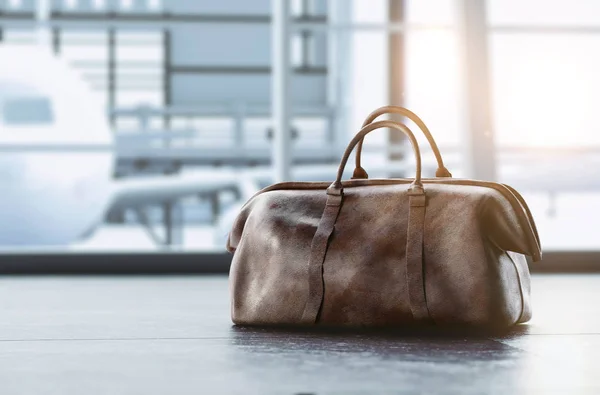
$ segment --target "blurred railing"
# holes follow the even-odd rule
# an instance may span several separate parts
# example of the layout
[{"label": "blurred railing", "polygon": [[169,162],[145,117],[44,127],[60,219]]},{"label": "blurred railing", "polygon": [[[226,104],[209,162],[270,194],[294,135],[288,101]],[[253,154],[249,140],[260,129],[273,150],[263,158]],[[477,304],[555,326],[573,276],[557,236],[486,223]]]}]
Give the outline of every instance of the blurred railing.
[{"label": "blurred railing", "polygon": [[[177,161],[181,165],[251,165],[268,164],[271,160],[270,142],[272,135],[270,128],[270,107],[266,105],[251,105],[240,103],[231,104],[214,104],[190,107],[173,107],[161,108],[144,106],[116,109],[109,114],[116,119],[117,128],[115,132],[117,156],[120,164],[143,159],[155,162]],[[310,128],[294,127],[290,136],[298,143],[294,150],[294,163],[331,163],[339,160],[340,150],[344,148],[347,141],[336,141],[333,127],[329,127],[334,120],[335,110],[324,107],[310,107],[294,106],[293,115],[301,125],[304,120],[316,120],[322,123],[319,132]],[[119,128],[119,119],[133,120],[131,128]],[[264,120],[261,124],[249,128],[248,121],[254,119]],[[226,125],[211,126],[211,122],[225,121]],[[191,124],[204,123],[204,126],[185,126]]]}]

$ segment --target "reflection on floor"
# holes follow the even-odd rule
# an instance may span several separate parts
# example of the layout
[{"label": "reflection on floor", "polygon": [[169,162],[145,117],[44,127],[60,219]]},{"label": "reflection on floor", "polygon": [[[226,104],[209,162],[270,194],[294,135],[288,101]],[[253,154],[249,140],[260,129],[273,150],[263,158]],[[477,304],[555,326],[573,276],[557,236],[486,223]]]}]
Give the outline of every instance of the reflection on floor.
[{"label": "reflection on floor", "polygon": [[500,394],[561,393],[569,394],[600,393],[600,370],[597,363],[600,348],[600,275],[535,275],[534,280],[534,320],[509,334],[488,336],[432,333],[428,334],[309,333],[237,328],[230,325],[226,277],[0,277],[0,390],[1,394],[98,394],[102,393],[185,394],[241,393],[246,394],[349,393],[496,393]]}]

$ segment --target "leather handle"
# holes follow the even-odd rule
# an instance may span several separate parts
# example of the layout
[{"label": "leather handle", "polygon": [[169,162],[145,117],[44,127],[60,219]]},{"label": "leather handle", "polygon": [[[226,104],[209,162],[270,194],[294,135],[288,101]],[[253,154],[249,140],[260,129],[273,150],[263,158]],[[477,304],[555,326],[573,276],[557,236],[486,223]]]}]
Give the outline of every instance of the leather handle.
[{"label": "leather handle", "polygon": [[344,169],[351,154],[355,146],[364,139],[365,136],[371,132],[377,129],[386,127],[400,131],[407,135],[411,143],[416,159],[416,173],[415,178],[409,189],[422,193],[423,190],[421,180],[421,156],[419,146],[414,134],[406,125],[392,121],[378,121],[369,124],[361,129],[350,142],[343,155],[338,169],[336,179],[327,190],[328,195],[341,195],[343,191],[343,187],[341,181]]},{"label": "leather handle", "polygon": [[[438,167],[436,171],[436,177],[452,177],[452,175],[444,165],[441,153],[431,133],[423,121],[413,112],[403,107],[395,106],[385,106],[377,109],[368,115],[362,126],[364,127],[371,123],[381,115],[388,113],[399,114],[408,118],[414,122],[421,130],[426,137],[432,149],[437,161]],[[364,139],[361,139],[358,144],[356,155],[356,166],[352,178],[360,179],[364,179],[368,178],[368,174],[361,166],[361,156],[363,143]]]}]

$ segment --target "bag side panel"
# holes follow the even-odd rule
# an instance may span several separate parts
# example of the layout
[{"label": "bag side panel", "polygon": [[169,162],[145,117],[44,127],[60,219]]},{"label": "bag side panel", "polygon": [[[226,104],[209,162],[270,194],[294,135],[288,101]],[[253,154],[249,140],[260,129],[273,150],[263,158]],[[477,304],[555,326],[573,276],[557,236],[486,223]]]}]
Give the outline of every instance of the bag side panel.
[{"label": "bag side panel", "polygon": [[[438,325],[450,324],[486,326],[507,326],[515,324],[521,315],[523,308],[521,289],[521,280],[515,264],[507,253],[489,238],[491,230],[496,237],[497,228],[493,228],[497,217],[495,212],[498,193],[492,189],[473,186],[456,189],[446,185],[439,188],[428,187],[429,202],[426,213],[425,251],[425,279],[427,300],[431,316]],[[502,223],[505,232],[508,228],[506,223]],[[522,258],[523,254],[511,253]]]},{"label": "bag side panel", "polygon": [[231,310],[233,322],[237,324],[298,324],[301,318],[308,293],[308,261],[312,239],[315,233],[325,205],[326,195],[323,191],[272,191],[260,195],[244,210],[249,210],[232,262],[230,273]]},{"label": "bag side panel", "polygon": [[513,262],[518,274],[518,280],[520,283],[520,287],[522,299],[522,311],[517,323],[523,323],[528,321],[532,318],[531,297],[531,278],[526,256],[509,251],[506,253]]},{"label": "bag side panel", "polygon": [[409,212],[407,189],[406,185],[387,185],[375,188],[367,187],[348,188],[345,192],[344,201],[329,246],[323,267],[325,288],[324,297],[319,323],[329,325],[355,326],[359,325],[372,326],[399,325],[413,322],[408,296],[406,280],[406,252],[408,217]]},{"label": "bag side panel", "polygon": [[490,277],[482,231],[479,222],[481,201],[486,197],[487,189],[475,186],[428,185],[426,191],[428,197],[426,211],[424,239],[424,272],[427,303],[431,317],[439,325],[458,325],[462,324],[483,325],[488,321],[487,313],[492,307],[493,301],[489,291]]},{"label": "bag side panel", "polygon": [[488,312],[488,324],[496,326],[509,326],[517,323],[524,312],[524,294],[523,294],[521,277],[517,268],[515,260],[519,260],[524,257],[522,254],[507,252],[490,243],[488,246],[488,261],[490,277],[489,291],[493,299],[492,307]]},{"label": "bag side panel", "polygon": [[[428,185],[426,189],[427,199],[424,238],[424,271],[427,303],[431,318],[438,324],[453,325],[495,325],[506,326],[514,324],[521,313],[521,298],[518,275],[513,264],[504,251],[486,239],[484,222],[488,201],[498,192],[481,186],[447,185]],[[405,187],[388,185],[376,188],[360,187],[348,189],[324,263],[325,296],[321,316],[321,323],[335,325],[362,325],[373,326],[413,324],[406,280],[406,249],[409,203]]]}]

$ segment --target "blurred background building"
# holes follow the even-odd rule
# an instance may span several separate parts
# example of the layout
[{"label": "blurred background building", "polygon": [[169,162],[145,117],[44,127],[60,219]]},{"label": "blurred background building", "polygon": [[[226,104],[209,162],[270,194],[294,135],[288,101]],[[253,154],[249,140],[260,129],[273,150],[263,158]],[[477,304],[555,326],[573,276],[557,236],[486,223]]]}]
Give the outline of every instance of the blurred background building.
[{"label": "blurred background building", "polygon": [[[332,180],[342,152],[369,112],[385,104],[403,105],[416,112],[429,125],[454,176],[506,182],[522,191],[534,214],[545,250],[587,250],[600,248],[594,225],[600,221],[600,133],[597,120],[600,92],[600,5],[596,0],[551,1],[547,0],[219,0],[0,0],[0,243],[5,250],[45,248],[85,251],[222,251],[230,222],[242,203],[262,186],[281,180]],[[400,136],[383,132],[368,137],[363,166],[376,177],[411,176],[414,160]],[[429,148],[423,143],[427,175],[433,176],[435,162]]]}]

